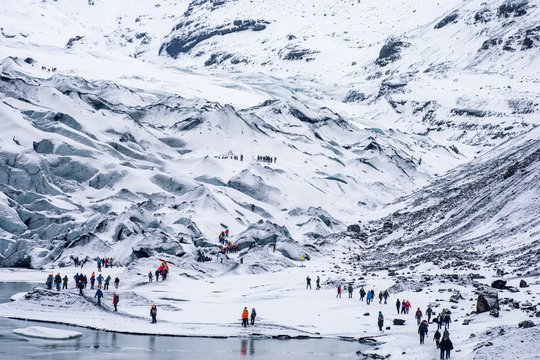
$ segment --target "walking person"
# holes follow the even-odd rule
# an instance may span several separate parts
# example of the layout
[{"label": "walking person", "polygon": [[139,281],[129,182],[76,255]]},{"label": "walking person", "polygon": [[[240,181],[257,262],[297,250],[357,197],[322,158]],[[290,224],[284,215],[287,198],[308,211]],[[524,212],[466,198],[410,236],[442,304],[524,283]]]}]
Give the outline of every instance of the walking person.
[{"label": "walking person", "polygon": [[384,296],[382,291],[380,291],[378,296],[379,298],[379,302],[381,305]]},{"label": "walking person", "polygon": [[442,327],[444,320],[442,314],[443,313],[438,313],[440,314],[436,317],[436,321],[438,325],[438,330],[442,329]]},{"label": "walking person", "polygon": [[306,278],[306,289],[308,289],[308,287],[311,291],[311,279],[308,275]]},{"label": "walking person", "polygon": [[383,332],[384,321],[384,317],[381,311],[379,311],[378,318],[378,323],[379,331]]},{"label": "walking person", "polygon": [[347,297],[352,298],[353,298],[353,288],[352,284],[349,284],[348,287],[348,294],[349,296]]},{"label": "walking person", "polygon": [[157,315],[157,309],[156,305],[152,305],[150,310],[151,322],[153,324],[157,323],[157,319],[156,321]]},{"label": "walking person", "polygon": [[60,274],[58,272],[54,278],[54,280],[55,286],[57,291],[60,291],[60,289],[62,282],[62,278]]},{"label": "walking person", "polygon": [[94,288],[96,277],[95,278],[95,274],[93,271],[90,278],[90,282],[91,288],[89,289],[93,290]]},{"label": "walking person", "polygon": [[68,285],[68,280],[69,280],[67,275],[65,275],[63,279],[63,284],[62,289],[67,289]]},{"label": "walking person", "polygon": [[339,286],[338,284],[336,298],[339,298],[337,297],[341,298],[342,289],[340,284]]},{"label": "walking person", "polygon": [[385,290],[383,294],[384,302],[384,304],[387,304],[387,300],[389,297],[389,295],[388,290]]},{"label": "walking person", "polygon": [[148,275],[148,279],[149,283],[152,283],[153,275],[151,271],[149,271]]},{"label": "walking person", "polygon": [[118,277],[116,277],[114,281],[115,288],[118,289],[119,283],[120,281]]},{"label": "walking person", "polygon": [[84,287],[84,283],[83,281],[79,281],[78,285],[79,293],[80,296],[84,296],[84,291],[83,293]]},{"label": "walking person", "polygon": [[425,336],[427,335],[428,331],[427,323],[424,321],[422,321],[419,326],[418,331],[418,332],[420,336],[420,344],[422,345],[424,344]]},{"label": "walking person", "polygon": [[119,296],[115,293],[114,292],[113,299],[113,304],[115,313],[117,311],[117,307],[119,300]]},{"label": "walking person", "polygon": [[426,310],[426,314],[428,318],[428,324],[431,320],[431,316],[433,315],[433,311],[430,305],[428,305],[428,308]]},{"label": "walking person", "polygon": [[252,308],[251,314],[250,316],[250,320],[251,326],[254,326],[256,315],[257,315],[256,312],[255,308]]},{"label": "walking person", "polygon": [[396,304],[397,314],[400,314],[401,303],[399,299],[397,299]]},{"label": "walking person", "polygon": [[361,287],[359,292],[360,296],[360,301],[364,301],[364,298],[366,294],[366,292],[363,287]]},{"label": "walking person", "polygon": [[98,289],[102,289],[102,285],[104,278],[102,274],[99,274],[97,278],[98,284]]},{"label": "walking person", "polygon": [[104,290],[108,290],[109,289],[109,285],[111,280],[111,276],[109,275],[108,275],[104,282]]},{"label": "walking person", "polygon": [[248,324],[249,314],[247,307],[244,307],[244,309],[242,313],[242,325],[243,327],[247,327]]},{"label": "walking person", "polygon": [[405,314],[406,312],[406,300],[403,300],[402,303],[401,310],[401,314]]},{"label": "walking person", "polygon": [[101,306],[101,299],[103,296],[103,294],[102,290],[98,288],[94,297],[97,298],[97,306]]},{"label": "walking person", "polygon": [[421,326],[420,325],[422,318],[423,315],[421,310],[419,309],[421,308],[418,308],[415,314],[415,317],[417,321],[417,326]]},{"label": "walking person", "polygon": [[319,290],[321,288],[320,285],[320,278],[321,277],[317,276],[316,283],[316,290]]},{"label": "walking person", "polygon": [[434,335],[433,339],[436,343],[436,348],[438,349],[440,348],[441,334],[439,330],[437,329]]},{"label": "walking person", "polygon": [[445,329],[449,329],[449,328],[451,321],[451,317],[449,312],[447,311],[444,317],[444,319]]},{"label": "walking person", "polygon": [[445,339],[443,336],[443,340],[440,343],[440,359],[450,359],[451,350],[453,350],[453,345],[452,341],[448,338]]}]

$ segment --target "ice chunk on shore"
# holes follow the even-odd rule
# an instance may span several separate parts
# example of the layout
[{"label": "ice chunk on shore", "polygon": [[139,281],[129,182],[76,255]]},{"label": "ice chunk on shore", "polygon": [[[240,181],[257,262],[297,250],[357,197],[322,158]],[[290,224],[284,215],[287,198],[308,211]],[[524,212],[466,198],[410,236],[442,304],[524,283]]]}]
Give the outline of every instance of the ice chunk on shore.
[{"label": "ice chunk on shore", "polygon": [[46,339],[65,340],[76,338],[82,336],[82,333],[74,331],[65,330],[54,328],[43,327],[35,326],[23,328],[18,329],[14,329],[13,333],[24,336],[38,338]]}]

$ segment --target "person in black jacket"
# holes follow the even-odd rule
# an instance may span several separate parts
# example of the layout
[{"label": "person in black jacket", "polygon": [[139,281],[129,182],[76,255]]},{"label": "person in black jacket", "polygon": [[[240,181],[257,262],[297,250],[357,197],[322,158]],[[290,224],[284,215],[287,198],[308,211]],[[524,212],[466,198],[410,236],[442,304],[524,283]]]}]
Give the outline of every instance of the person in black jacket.
[{"label": "person in black jacket", "polygon": [[420,336],[420,344],[423,345],[425,337],[428,332],[428,327],[426,322],[424,321],[422,321],[419,326],[418,331],[418,332]]},{"label": "person in black jacket", "polygon": [[153,305],[151,306],[150,315],[152,319],[151,324],[157,323],[156,316],[157,318],[157,309],[156,305]]},{"label": "person in black jacket", "polygon": [[453,349],[453,345],[452,341],[448,338],[443,338],[443,339],[440,343],[440,359],[450,359],[450,354]]}]

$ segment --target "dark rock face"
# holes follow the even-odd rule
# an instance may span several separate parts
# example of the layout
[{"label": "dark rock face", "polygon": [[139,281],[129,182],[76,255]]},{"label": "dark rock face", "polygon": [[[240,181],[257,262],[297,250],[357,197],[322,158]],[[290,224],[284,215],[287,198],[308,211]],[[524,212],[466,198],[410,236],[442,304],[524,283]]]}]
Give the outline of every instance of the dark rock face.
[{"label": "dark rock face", "polygon": [[365,100],[366,98],[365,94],[356,90],[349,90],[344,100],[343,101],[347,103],[352,102],[360,102]]},{"label": "dark rock face", "polygon": [[533,322],[529,320],[527,320],[520,322],[518,325],[519,328],[531,328],[536,326],[537,325]]},{"label": "dark rock face", "polygon": [[451,23],[455,23],[458,17],[459,17],[459,12],[457,11],[455,11],[445,17],[435,25],[434,29],[438,29],[442,28]]},{"label": "dark rock face", "polygon": [[66,49],[71,49],[75,43],[83,39],[85,37],[83,36],[78,35],[74,37],[69,39],[65,46]]},{"label": "dark rock face", "polygon": [[519,287],[522,288],[528,287],[528,285],[526,281],[525,280],[521,280],[519,284]]},{"label": "dark rock face", "polygon": [[507,281],[503,280],[494,280],[491,285],[493,288],[500,289],[506,289],[506,285]]},{"label": "dark rock face", "polygon": [[479,50],[479,51],[484,50],[490,49],[491,48],[502,44],[503,42],[502,38],[494,38],[484,41],[484,42]]},{"label": "dark rock face", "polygon": [[485,291],[478,295],[477,303],[476,308],[477,315],[478,314],[494,310],[499,310],[499,303],[498,296],[496,292],[491,292]]},{"label": "dark rock face", "polygon": [[347,227],[347,231],[352,232],[358,233],[361,232],[361,228],[360,225],[356,224],[352,224],[354,225],[350,225]]},{"label": "dark rock face", "polygon": [[401,49],[409,45],[399,39],[394,38],[390,38],[383,46],[380,51],[379,56],[376,60],[375,63],[380,66],[383,67],[399,59],[401,53]]},{"label": "dark rock face", "polygon": [[405,325],[406,320],[400,319],[394,319],[393,321],[393,325],[399,326],[404,325]]},{"label": "dark rock face", "polygon": [[169,41],[162,44],[159,52],[161,55],[164,51],[169,56],[175,58],[184,53],[188,52],[200,43],[216,36],[223,36],[229,34],[245,31],[260,31],[264,30],[269,22],[262,20],[251,20],[235,20],[233,23],[220,25],[214,28],[189,28],[191,21],[186,21],[176,26]]},{"label": "dark rock face", "polygon": [[498,14],[497,12],[498,17],[508,18],[512,16],[518,17],[527,14],[528,0],[508,0],[498,8]]},{"label": "dark rock face", "polygon": [[297,45],[290,45],[280,50],[279,54],[281,59],[293,61],[296,60],[312,61],[316,58],[312,55],[317,53],[317,52],[309,49],[303,48]]}]

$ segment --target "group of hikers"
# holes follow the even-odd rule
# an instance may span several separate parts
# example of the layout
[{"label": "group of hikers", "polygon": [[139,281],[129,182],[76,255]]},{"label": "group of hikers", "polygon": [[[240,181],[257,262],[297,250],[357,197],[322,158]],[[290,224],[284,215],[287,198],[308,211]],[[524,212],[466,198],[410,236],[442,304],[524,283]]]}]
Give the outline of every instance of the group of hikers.
[{"label": "group of hikers", "polygon": [[[424,314],[419,307],[415,313],[416,324],[418,327],[418,333],[420,337],[420,344],[423,345],[428,332],[430,322],[437,324],[437,329],[433,338],[436,344],[436,348],[440,350],[440,359],[450,359],[450,354],[453,349],[453,344],[449,336],[449,329],[451,321],[450,310],[444,309],[437,315],[430,305],[425,312],[427,319],[423,319]],[[368,305],[375,300],[375,290],[373,289],[366,291],[362,285],[359,290],[359,300],[364,302],[364,298]],[[408,314],[412,306],[410,301],[397,299],[396,304],[397,314]],[[338,284],[336,298],[341,298],[342,292],[346,290],[349,298],[353,298],[354,289],[352,283],[345,285]],[[379,304],[386,304],[390,295],[387,289],[378,293]],[[380,310],[377,319],[377,324],[379,331],[383,331],[384,323],[384,315]],[[311,289],[311,279],[308,275],[306,278],[306,289]],[[316,284],[316,289],[320,290],[320,277],[317,275]],[[441,336],[441,330],[444,325],[443,333]]]},{"label": "group of hikers", "polygon": [[244,154],[239,154],[241,155],[225,155],[217,156],[218,159],[229,159],[243,161],[244,156],[242,155]]},{"label": "group of hikers", "polygon": [[163,260],[159,267],[158,267],[153,274],[152,271],[149,271],[148,276],[148,282],[152,284],[154,277],[155,274],[155,279],[157,283],[159,280],[160,275],[162,280],[162,281],[166,280],[169,273],[169,266],[167,262]]},{"label": "group of hikers", "polygon": [[101,272],[102,267],[109,268],[113,268],[114,258],[110,257],[111,258],[102,258],[98,257],[94,260],[96,260],[98,271]]},{"label": "group of hikers", "polygon": [[251,326],[254,326],[255,322],[256,314],[257,316],[255,308],[252,308],[251,314],[250,315],[247,307],[244,307],[241,318],[242,318],[242,325],[243,327],[247,327],[248,326],[248,322],[250,322]]},{"label": "group of hikers", "polygon": [[276,163],[277,161],[277,157],[267,156],[257,156],[257,161],[272,163]]}]

